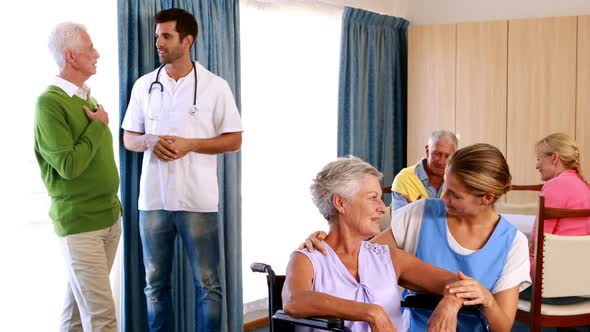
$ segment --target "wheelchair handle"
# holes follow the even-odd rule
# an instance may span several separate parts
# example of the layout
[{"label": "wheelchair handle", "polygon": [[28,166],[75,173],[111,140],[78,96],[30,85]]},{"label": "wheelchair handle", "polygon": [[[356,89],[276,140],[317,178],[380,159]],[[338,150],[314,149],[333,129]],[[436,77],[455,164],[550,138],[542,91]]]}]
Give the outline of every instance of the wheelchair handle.
[{"label": "wheelchair handle", "polygon": [[252,262],[254,263],[251,263],[250,267],[253,272],[257,272],[266,273],[268,268],[270,268],[270,266],[266,264],[257,262]]}]

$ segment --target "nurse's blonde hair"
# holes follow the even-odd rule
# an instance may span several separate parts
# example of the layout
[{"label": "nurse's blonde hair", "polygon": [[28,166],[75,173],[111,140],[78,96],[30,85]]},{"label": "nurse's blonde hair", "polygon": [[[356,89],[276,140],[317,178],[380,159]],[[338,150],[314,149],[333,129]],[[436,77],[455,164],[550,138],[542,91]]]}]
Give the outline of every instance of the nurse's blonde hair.
[{"label": "nurse's blonde hair", "polygon": [[512,177],[510,173],[509,167],[502,153],[495,147],[489,144],[480,143],[475,144],[459,149],[449,158],[446,168],[446,173],[452,173],[467,189],[472,194],[476,196],[483,196],[488,193],[494,194],[494,203],[503,195],[510,190]]}]

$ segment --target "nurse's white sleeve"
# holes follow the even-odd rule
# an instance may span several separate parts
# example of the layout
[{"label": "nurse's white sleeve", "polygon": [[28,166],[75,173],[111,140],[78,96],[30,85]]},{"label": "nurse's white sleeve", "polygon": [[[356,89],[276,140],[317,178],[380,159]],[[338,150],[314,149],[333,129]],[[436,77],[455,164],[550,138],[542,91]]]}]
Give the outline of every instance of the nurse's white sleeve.
[{"label": "nurse's white sleeve", "polygon": [[528,241],[525,235],[518,230],[507,257],[506,262],[501,276],[492,289],[491,293],[494,294],[507,289],[519,286],[519,292],[531,285],[530,270],[530,266],[528,245]]},{"label": "nurse's white sleeve", "polygon": [[392,211],[391,230],[399,248],[414,255],[415,255],[418,244],[421,226],[424,213],[425,200],[419,200]]}]

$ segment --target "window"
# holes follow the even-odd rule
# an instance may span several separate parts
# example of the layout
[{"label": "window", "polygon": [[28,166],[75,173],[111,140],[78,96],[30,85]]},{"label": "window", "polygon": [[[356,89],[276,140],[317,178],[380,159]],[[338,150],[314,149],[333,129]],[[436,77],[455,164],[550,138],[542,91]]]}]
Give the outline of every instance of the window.
[{"label": "window", "polygon": [[[0,84],[3,101],[3,120],[0,126],[0,135],[4,144],[1,167],[4,183],[0,196],[4,212],[0,242],[3,265],[1,281],[4,286],[4,302],[10,306],[9,315],[3,315],[2,329],[9,331],[51,331],[57,329],[65,292],[67,277],[63,259],[48,213],[50,201],[40,177],[33,150],[33,127],[35,100],[59,71],[47,49],[47,38],[54,25],[63,21],[72,21],[85,24],[101,57],[98,61],[98,73],[88,81],[94,95],[109,113],[111,130],[113,134],[115,151],[118,151],[118,125],[119,121],[118,84],[117,23],[116,2],[96,2],[67,0],[35,1],[2,3],[4,18],[1,24],[5,35],[3,39],[3,50],[0,54],[4,78]],[[111,277],[114,292],[118,294],[118,270],[114,268]]]},{"label": "window", "polygon": [[[312,178],[322,166],[336,157],[337,101],[340,32],[342,9],[327,5],[314,5],[303,1],[286,4],[265,4],[244,0],[241,4],[242,115],[245,129],[242,150],[244,303],[267,296],[264,278],[249,271],[251,261],[262,261],[272,264],[277,272],[283,273],[291,252],[312,230],[327,229],[327,224],[310,200],[309,187]],[[51,28],[60,21],[73,21],[85,24],[101,57],[98,63],[98,73],[88,81],[94,95],[109,113],[115,148],[118,152],[119,115],[118,84],[117,23],[116,2],[101,3],[88,1],[58,0],[50,2],[34,0],[29,2],[12,2],[2,6],[7,18],[1,22],[6,33],[1,56],[4,78],[0,84],[3,99],[8,101],[3,109],[4,117],[0,125],[0,137],[3,141],[1,170],[4,175],[4,189],[0,194],[0,199],[5,210],[0,242],[4,269],[0,281],[7,286],[7,301],[13,309],[2,325],[8,330],[37,331],[57,329],[66,283],[66,273],[59,247],[48,216],[49,199],[40,178],[33,150],[33,119],[35,99],[51,81],[57,69],[47,49],[47,37]],[[114,269],[111,277],[114,294],[119,292],[119,271]]]},{"label": "window", "polygon": [[246,303],[265,297],[267,293],[266,283],[261,275],[252,273],[249,266],[254,260],[271,264],[277,273],[284,274],[291,252],[314,230],[327,229],[327,223],[312,204],[309,187],[315,174],[328,162],[336,158],[337,128],[337,105],[340,35],[342,9],[330,5],[312,4],[302,1],[274,4],[243,0],[240,4],[240,25],[242,82],[242,118],[245,129],[242,148],[242,198],[243,298]]}]

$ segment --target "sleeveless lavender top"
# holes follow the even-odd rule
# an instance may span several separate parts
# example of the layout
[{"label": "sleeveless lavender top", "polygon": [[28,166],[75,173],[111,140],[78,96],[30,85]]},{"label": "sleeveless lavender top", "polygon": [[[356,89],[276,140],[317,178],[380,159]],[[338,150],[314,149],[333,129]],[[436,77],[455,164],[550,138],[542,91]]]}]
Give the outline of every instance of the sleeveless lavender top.
[{"label": "sleeveless lavender top", "polygon": [[[381,305],[399,331],[403,329],[400,307],[400,295],[398,290],[397,277],[392,262],[388,246],[373,244],[363,241],[360,248],[358,270],[360,283],[353,277],[330,246],[322,240],[322,245],[327,249],[328,255],[324,256],[317,250],[311,253],[305,250],[295,251],[306,255],[310,260],[314,269],[313,290],[341,298],[360,302]],[[368,323],[360,321],[345,321],[345,325],[355,332],[367,332],[371,331]],[[317,330],[305,327],[295,329],[299,332]]]}]

